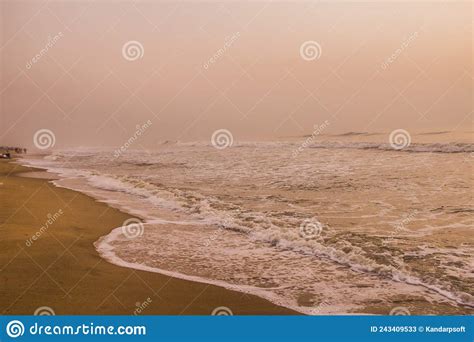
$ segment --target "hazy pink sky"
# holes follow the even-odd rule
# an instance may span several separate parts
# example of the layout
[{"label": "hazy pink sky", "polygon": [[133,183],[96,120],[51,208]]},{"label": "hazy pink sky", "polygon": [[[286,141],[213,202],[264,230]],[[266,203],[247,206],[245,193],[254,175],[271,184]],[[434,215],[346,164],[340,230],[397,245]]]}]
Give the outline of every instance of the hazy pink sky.
[{"label": "hazy pink sky", "polygon": [[[400,128],[412,131],[452,130],[471,131],[473,103],[472,6],[470,2],[447,3],[405,2],[278,2],[199,2],[55,1],[8,1],[1,1],[1,73],[0,144],[32,145],[32,137],[37,130],[44,128],[54,131],[57,147],[120,145],[134,133],[136,125],[151,120],[152,125],[141,139],[141,145],[150,146],[162,140],[207,140],[216,129],[225,128],[231,131],[236,140],[263,139],[312,133],[313,126],[328,120],[330,124],[326,133],[357,131],[385,132]],[[122,48],[128,41],[138,41],[143,47],[143,56],[131,62],[123,57]],[[319,59],[306,60],[300,55],[300,48],[306,41],[316,41],[321,48]],[[32,63],[35,54],[41,57]]]}]

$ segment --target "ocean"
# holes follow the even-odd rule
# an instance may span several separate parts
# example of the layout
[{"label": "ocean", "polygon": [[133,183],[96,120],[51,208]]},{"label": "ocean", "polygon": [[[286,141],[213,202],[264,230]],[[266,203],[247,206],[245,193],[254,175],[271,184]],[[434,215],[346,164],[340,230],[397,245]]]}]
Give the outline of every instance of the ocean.
[{"label": "ocean", "polygon": [[398,151],[387,143],[358,141],[342,137],[328,141],[297,139],[266,142],[235,142],[232,147],[217,149],[207,142],[162,142],[151,150],[131,149],[118,153],[112,149],[74,149],[55,151],[48,155],[23,157],[21,164],[43,168],[60,176],[53,184],[82,192],[137,217],[112,231],[94,244],[102,257],[115,264],[220,286],[258,296],[306,314],[360,314],[373,312],[374,307],[388,315],[393,308],[402,307],[415,314],[474,313],[473,161],[474,145],[468,142],[444,142],[414,143]]}]

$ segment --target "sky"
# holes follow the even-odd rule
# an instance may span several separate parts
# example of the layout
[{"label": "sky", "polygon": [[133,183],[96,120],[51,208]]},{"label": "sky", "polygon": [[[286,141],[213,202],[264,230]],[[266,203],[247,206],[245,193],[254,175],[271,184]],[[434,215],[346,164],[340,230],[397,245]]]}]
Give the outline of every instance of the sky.
[{"label": "sky", "polygon": [[324,134],[351,132],[388,132],[401,128],[413,133],[445,130],[472,131],[473,105],[472,6],[471,2],[329,2],[209,1],[164,2],[160,1],[20,1],[6,0],[0,2],[0,63],[0,144],[32,146],[35,133],[44,128],[54,133],[56,147],[101,146],[120,146],[146,123],[146,129],[139,144],[150,147],[165,140],[181,141],[208,140],[216,129],[228,129],[236,140],[273,139],[311,134],[315,127],[327,121]]}]

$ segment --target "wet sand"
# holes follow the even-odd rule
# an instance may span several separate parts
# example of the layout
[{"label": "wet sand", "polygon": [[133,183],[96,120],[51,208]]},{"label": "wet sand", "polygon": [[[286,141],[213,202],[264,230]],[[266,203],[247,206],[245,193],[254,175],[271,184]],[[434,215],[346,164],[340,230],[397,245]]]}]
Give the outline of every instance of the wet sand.
[{"label": "wet sand", "polygon": [[[210,285],[182,280],[163,275],[120,267],[109,263],[99,256],[92,243],[132,217],[78,192],[53,186],[48,179],[24,177],[25,173],[38,170],[17,165],[12,162],[0,161],[0,278],[0,308],[3,315],[32,315],[37,308],[45,306],[51,308],[58,315],[131,315],[135,314],[152,315],[158,314],[177,315],[209,315],[216,307],[228,307],[235,315],[294,314],[291,310],[277,306],[261,298]],[[31,239],[36,233],[37,239]]]}]

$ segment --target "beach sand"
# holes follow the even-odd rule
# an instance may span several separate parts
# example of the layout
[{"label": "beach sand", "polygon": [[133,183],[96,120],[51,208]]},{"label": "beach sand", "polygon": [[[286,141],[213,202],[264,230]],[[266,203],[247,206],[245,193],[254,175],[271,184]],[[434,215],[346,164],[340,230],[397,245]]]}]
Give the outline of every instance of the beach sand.
[{"label": "beach sand", "polygon": [[[58,315],[131,315],[135,314],[150,315],[160,314],[179,315],[209,315],[217,307],[228,307],[235,315],[260,314],[295,314],[291,310],[277,306],[261,298],[205,284],[186,281],[154,273],[139,271],[110,264],[99,256],[94,247],[93,243],[123,223],[130,216],[78,192],[54,186],[48,179],[22,177],[18,174],[36,170],[20,166],[8,161],[0,161],[0,272],[0,308],[3,315],[24,315],[33,314],[37,308],[45,306],[51,308]],[[29,240],[36,232],[40,237],[36,240]],[[40,229],[46,225],[49,218],[51,223],[47,228]]]}]

